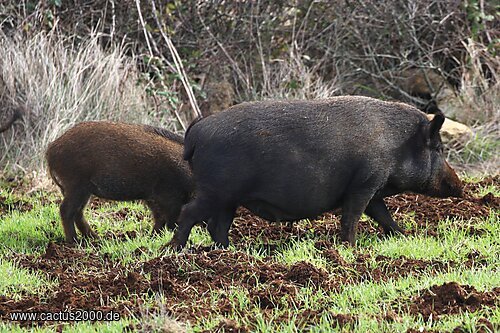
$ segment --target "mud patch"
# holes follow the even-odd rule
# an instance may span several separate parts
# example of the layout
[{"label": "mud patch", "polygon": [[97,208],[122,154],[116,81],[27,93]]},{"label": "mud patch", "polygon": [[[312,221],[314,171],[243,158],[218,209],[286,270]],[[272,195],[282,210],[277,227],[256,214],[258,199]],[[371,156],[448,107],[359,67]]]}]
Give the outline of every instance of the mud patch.
[{"label": "mud patch", "polygon": [[[11,260],[21,267],[32,271],[43,272],[49,280],[59,282],[55,290],[44,295],[28,295],[19,301],[15,301],[5,296],[0,299],[0,316],[4,319],[9,319],[8,314],[15,311],[48,312],[68,311],[80,309],[89,309],[107,312],[112,311],[120,313],[124,317],[138,314],[140,301],[137,296],[145,291],[147,286],[142,276],[135,272],[127,272],[125,268],[106,257],[101,258],[94,254],[85,253],[68,246],[60,245],[50,242],[47,247],[46,251],[40,258],[28,255],[19,255]],[[37,323],[20,322],[21,325],[32,325]],[[114,301],[119,297],[127,299],[127,301]]]},{"label": "mud patch", "polygon": [[483,198],[479,198],[469,197],[465,199],[455,198],[447,198],[443,199],[427,197],[416,194],[406,194],[402,195],[398,195],[385,199],[387,206],[394,214],[395,218],[401,218],[405,215],[414,213],[416,222],[420,225],[425,226],[429,223],[432,224],[437,224],[438,221],[448,218],[459,218],[467,220],[489,216],[490,210],[491,209],[488,205],[483,203]]},{"label": "mud patch", "polygon": [[300,227],[297,223],[287,223],[269,222],[252,214],[245,208],[241,207],[238,210],[232,226],[230,230],[230,238],[233,244],[244,244],[248,245],[248,242],[255,243],[271,243],[277,241],[287,242],[292,239],[297,239],[305,235],[308,230]]},{"label": "mud patch", "polygon": [[289,271],[286,273],[285,277],[289,280],[304,286],[312,283],[315,285],[322,285],[324,281],[328,278],[328,272],[322,269],[316,267],[310,263],[302,261],[296,263],[291,266]]},{"label": "mud patch", "polygon": [[[496,197],[492,192],[478,198],[477,194],[478,188],[490,185],[494,185],[498,187],[500,182],[499,177],[490,177],[478,183],[466,183],[464,189],[464,198],[434,198],[416,194],[404,194],[398,195],[384,199],[389,209],[396,220],[401,219],[408,214],[414,214],[416,222],[421,230],[425,230],[426,233],[433,236],[437,236],[437,227],[438,221],[448,218],[453,218],[462,219],[466,221],[473,219],[488,217],[493,210],[499,211],[500,207],[500,197]],[[468,226],[464,226],[469,234],[474,235],[481,235],[484,230]],[[408,233],[415,233],[415,230],[409,230]]]},{"label": "mud patch", "polygon": [[315,243],[315,248],[319,250],[322,250],[322,256],[326,258],[328,261],[329,265],[334,266],[348,266],[348,264],[347,263],[334,247],[334,246],[330,241],[326,240],[321,240],[316,242]]},{"label": "mud patch", "polygon": [[425,290],[420,291],[418,295],[412,299],[409,312],[413,315],[421,314],[426,320],[431,316],[436,317],[440,315],[456,314],[465,311],[474,312],[484,307],[496,307],[500,299],[500,287],[495,287],[492,291],[484,292],[477,291],[473,286],[461,285],[455,282],[449,282],[439,286],[435,285]]},{"label": "mud patch", "polygon": [[[53,290],[41,295],[24,295],[20,301],[5,296],[0,299],[0,317],[7,320],[10,313],[16,311],[70,311],[78,309],[88,309],[119,312],[122,317],[136,316],[140,318],[145,312],[145,305],[141,299],[160,293],[162,297],[161,304],[156,304],[146,310],[151,314],[162,313],[186,321],[194,322],[211,315],[229,317],[237,312],[227,295],[228,290],[237,288],[246,295],[252,304],[262,309],[265,317],[272,314],[274,308],[285,310],[288,321],[295,320],[298,326],[318,321],[326,311],[305,310],[306,305],[297,297],[299,289],[305,286],[333,291],[340,290],[344,285],[368,280],[379,281],[446,267],[445,263],[399,258],[395,259],[379,256],[375,258],[359,253],[354,263],[345,263],[337,253],[330,253],[335,259],[335,269],[330,273],[307,262],[301,261],[288,266],[269,259],[260,260],[237,251],[211,250],[202,247],[194,248],[189,252],[156,258],[126,267],[112,260],[106,255],[102,257],[76,248],[49,242],[44,254],[38,257],[27,255],[17,255],[6,259],[16,262],[21,267],[44,274],[48,279],[59,284]],[[23,326],[42,325],[47,323],[36,323],[20,322]],[[215,301],[211,296],[215,291],[218,295]],[[344,322],[339,316],[339,327]],[[320,248],[328,243],[319,243]],[[292,308],[299,311],[288,312]]]},{"label": "mud patch", "polygon": [[[289,222],[285,223],[281,222],[269,222],[261,218],[254,215],[246,209],[241,207],[238,210],[229,233],[230,237],[231,243],[238,248],[244,248],[250,245],[268,244],[266,250],[273,245],[287,243],[294,240],[320,238],[326,240],[332,239],[340,233],[340,210],[325,213],[315,219],[312,219],[308,222]],[[370,223],[366,221],[361,221],[358,225],[358,232],[363,233],[375,233],[380,231]]]}]

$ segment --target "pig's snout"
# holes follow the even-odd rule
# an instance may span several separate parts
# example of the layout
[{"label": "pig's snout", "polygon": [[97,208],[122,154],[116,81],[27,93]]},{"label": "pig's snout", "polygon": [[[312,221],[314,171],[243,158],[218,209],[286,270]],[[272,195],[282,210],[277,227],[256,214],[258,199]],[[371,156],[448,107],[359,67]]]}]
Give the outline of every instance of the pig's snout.
[{"label": "pig's snout", "polygon": [[445,162],[444,170],[442,179],[440,183],[439,196],[444,197],[463,197],[464,194],[463,189],[463,183],[456,174],[454,170],[451,168],[447,162]]}]

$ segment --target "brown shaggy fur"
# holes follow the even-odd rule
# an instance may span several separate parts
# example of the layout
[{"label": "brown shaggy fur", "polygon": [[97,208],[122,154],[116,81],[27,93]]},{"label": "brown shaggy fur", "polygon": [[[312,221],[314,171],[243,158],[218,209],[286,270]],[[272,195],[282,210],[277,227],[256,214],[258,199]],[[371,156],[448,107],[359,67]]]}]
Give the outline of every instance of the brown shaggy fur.
[{"label": "brown shaggy fur", "polygon": [[95,235],[83,216],[83,210],[91,195],[113,200],[144,200],[152,212],[155,221],[153,231],[158,233],[166,224],[170,229],[174,228],[181,208],[190,198],[194,187],[188,165],[182,158],[183,138],[166,130],[149,126],[107,122],[83,122],[70,129],[49,145],[46,154],[50,174],[63,193],[64,199],[60,207],[61,217],[67,243],[73,243],[76,239],[75,223],[84,237]]}]

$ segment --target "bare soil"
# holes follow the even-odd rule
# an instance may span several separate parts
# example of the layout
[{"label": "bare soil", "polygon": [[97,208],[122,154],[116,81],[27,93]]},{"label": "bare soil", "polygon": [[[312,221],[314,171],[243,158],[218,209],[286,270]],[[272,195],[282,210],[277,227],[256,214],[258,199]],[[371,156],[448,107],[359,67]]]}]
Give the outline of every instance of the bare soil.
[{"label": "bare soil", "polygon": [[477,291],[473,286],[461,285],[455,282],[448,282],[441,285],[435,285],[427,289],[421,291],[412,299],[412,303],[410,307],[410,313],[415,315],[420,314],[427,320],[431,315],[435,318],[444,314],[454,314],[465,311],[474,312],[484,307],[496,307],[500,302],[500,287],[495,287],[492,291],[481,292]]},{"label": "bare soil", "polygon": [[[290,224],[269,223],[251,214],[241,208],[231,230],[231,239],[237,250],[233,251],[194,247],[177,255],[162,256],[143,262],[139,261],[127,266],[95,253],[51,242],[41,256],[12,254],[5,258],[28,270],[41,273],[58,286],[42,294],[22,294],[20,299],[0,295],[0,318],[8,321],[11,311],[56,311],[88,309],[119,312],[124,317],[130,316],[141,317],[150,306],[149,312],[161,311],[181,320],[195,321],[213,314],[218,314],[227,317],[240,309],[234,309],[228,297],[228,289],[236,288],[245,293],[250,301],[261,308],[264,316],[269,316],[274,308],[294,308],[301,309],[305,306],[296,294],[303,285],[330,291],[339,290],[342,286],[367,281],[385,281],[411,275],[444,271],[458,264],[452,261],[420,260],[403,257],[395,258],[380,256],[373,257],[356,248],[354,261],[346,262],[338,253],[331,241],[339,233],[339,219],[335,213],[327,213],[310,223]],[[416,222],[427,233],[437,235],[437,221],[448,216],[467,219],[489,216],[491,209],[499,209],[499,198],[490,194],[476,198],[477,185],[467,185],[465,199],[437,199],[411,194],[404,194],[387,199],[388,205],[396,216],[414,211]],[[409,313],[426,317],[457,313],[461,311],[476,311],[483,307],[497,307],[500,288],[480,293],[472,287],[451,282],[421,291],[410,300]],[[278,262],[272,257],[278,245],[303,237],[316,239],[315,247],[327,261],[328,271],[303,260],[288,266]],[[322,315],[330,312],[326,304],[323,308],[302,310],[284,316],[283,320],[294,320],[300,327],[318,322]],[[217,328],[229,332],[247,332],[251,328],[238,326],[236,322],[227,319],[220,322]],[[357,317],[347,314],[329,313],[339,327],[355,322]],[[246,255],[243,250],[249,246],[261,247],[267,257],[260,259]],[[144,303],[144,297],[160,291],[164,298],[161,305],[148,305]],[[106,234],[101,237],[123,241],[138,237],[136,233],[131,231],[120,234]],[[487,264],[479,253],[470,253],[468,261],[459,265],[474,266]],[[362,222],[359,232],[380,232],[372,223]],[[13,203],[5,203],[0,196],[0,212],[19,208]],[[135,213],[123,209],[116,212],[116,218],[123,218]],[[139,248],[133,253],[139,256],[148,249]],[[487,181],[499,186],[499,177]],[[38,323],[20,322],[21,325],[43,325]],[[255,315],[249,313],[248,318],[251,323]],[[211,295],[215,292],[219,294],[215,300]],[[471,234],[478,231],[470,229]]]}]

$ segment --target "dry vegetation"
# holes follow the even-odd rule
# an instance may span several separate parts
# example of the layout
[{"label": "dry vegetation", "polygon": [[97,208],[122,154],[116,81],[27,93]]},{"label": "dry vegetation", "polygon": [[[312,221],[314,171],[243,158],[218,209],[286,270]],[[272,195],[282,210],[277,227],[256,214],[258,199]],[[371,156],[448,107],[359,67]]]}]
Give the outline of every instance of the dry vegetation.
[{"label": "dry vegetation", "polygon": [[[3,1],[0,5],[1,36],[0,73],[0,120],[5,120],[16,108],[25,111],[24,119],[1,136],[2,153],[0,164],[4,170],[30,171],[42,168],[41,154],[48,142],[76,122],[91,119],[113,119],[134,122],[150,122],[181,131],[199,112],[207,114],[241,101],[266,98],[316,98],[344,94],[364,94],[386,99],[399,99],[423,108],[432,99],[451,117],[476,127],[476,135],[471,142],[455,145],[449,156],[459,164],[469,165],[487,161],[479,170],[489,172],[498,164],[499,82],[498,77],[499,57],[497,8],[489,1],[373,1],[359,2],[341,1],[332,6],[327,2],[307,1],[286,2],[174,1],[59,1]],[[420,82],[415,82],[414,75],[420,76]]]},{"label": "dry vegetation", "polygon": [[[491,0],[334,1],[298,0],[294,1],[114,0],[0,0],[0,127],[17,111],[24,116],[0,135],[0,331],[66,331],[267,332],[328,331],[389,332],[491,332],[500,330],[499,284],[499,179],[500,151],[499,10]],[[60,195],[25,180],[33,174],[37,181],[45,180],[43,155],[48,143],[79,121],[100,119],[155,124],[181,133],[197,113],[211,114],[240,101],[274,98],[319,98],[344,94],[362,94],[384,99],[399,99],[422,108],[434,100],[447,115],[473,127],[474,136],[468,140],[448,143],[448,157],[466,180],[466,198],[434,199],[408,193],[386,199],[390,210],[408,233],[400,237],[383,237],[371,221],[363,217],[357,247],[346,247],[338,241],[339,220],[335,212],[292,224],[271,224],[241,209],[231,230],[231,249],[210,251],[210,238],[203,228],[196,227],[191,238],[196,245],[179,254],[164,246],[173,235],[169,232],[150,238],[151,216],[140,203],[93,201],[85,214],[100,238],[74,247],[65,246],[58,213]],[[80,309],[98,309],[120,313],[120,322],[55,322],[9,321],[15,311],[74,311]],[[465,174],[481,174],[482,181],[473,184]]]}]

